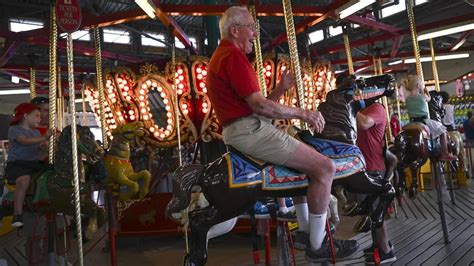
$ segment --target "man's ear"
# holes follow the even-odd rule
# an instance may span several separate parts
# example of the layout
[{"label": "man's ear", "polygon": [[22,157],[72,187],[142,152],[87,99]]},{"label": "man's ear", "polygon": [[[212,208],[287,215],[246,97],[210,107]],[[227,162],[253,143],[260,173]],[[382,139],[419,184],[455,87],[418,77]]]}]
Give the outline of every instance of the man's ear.
[{"label": "man's ear", "polygon": [[238,37],[237,36],[237,28],[234,24],[230,29],[229,32],[231,37],[232,36],[234,38]]}]

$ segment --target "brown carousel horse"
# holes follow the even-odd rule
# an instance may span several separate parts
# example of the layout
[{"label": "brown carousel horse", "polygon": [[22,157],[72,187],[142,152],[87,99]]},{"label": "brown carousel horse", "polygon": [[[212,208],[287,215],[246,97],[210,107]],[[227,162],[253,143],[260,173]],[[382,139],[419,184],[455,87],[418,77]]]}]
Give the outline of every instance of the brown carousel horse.
[{"label": "brown carousel horse", "polygon": [[[445,243],[449,243],[449,235],[444,207],[443,192],[443,181],[442,179],[443,165],[439,158],[441,154],[440,140],[431,138],[429,130],[426,125],[420,122],[414,122],[405,126],[396,138],[392,150],[397,156],[399,163],[397,166],[397,170],[399,178],[396,187],[397,197],[401,197],[403,191],[406,187],[404,170],[409,167],[412,177],[411,185],[408,189],[408,194],[410,198],[416,198],[418,187],[417,173],[419,168],[426,163],[429,157],[431,164],[431,172],[434,177],[434,188],[437,190],[438,204]],[[436,92],[430,92],[431,99],[429,103],[430,117],[439,121],[443,110],[441,96]],[[463,152],[461,143],[456,134],[452,134],[452,139],[448,141],[448,151],[460,158]],[[451,201],[454,203],[454,191],[450,190]],[[456,164],[452,162],[447,162],[456,171]]]},{"label": "brown carousel horse", "polygon": [[[45,170],[33,176],[25,198],[25,204],[27,208],[34,212],[49,213],[63,213],[71,216],[75,216],[74,194],[72,160],[71,137],[71,127],[64,128],[57,142],[57,149],[55,153],[55,159],[54,170],[50,167],[46,165]],[[85,165],[94,165],[101,159],[102,151],[95,141],[94,136],[88,127],[84,127],[77,125],[77,134],[78,158],[85,157]],[[83,196],[81,199],[81,212],[89,218],[89,223],[90,229],[96,229],[98,220],[99,226],[103,219],[103,214],[95,203],[91,200],[90,196]],[[6,182],[5,185],[9,192],[3,197],[1,207],[5,214],[12,213],[14,184]],[[80,173],[84,168],[84,164],[82,160],[78,160],[78,164]],[[81,188],[81,193],[88,192],[86,187],[83,182]]]},{"label": "brown carousel horse", "polygon": [[[231,151],[215,161],[206,165],[190,165],[179,168],[173,175],[173,196],[166,209],[166,215],[171,218],[173,213],[177,213],[187,208],[191,199],[191,191],[194,186],[199,186],[210,205],[206,207],[189,212],[189,225],[192,231],[190,253],[185,256],[185,265],[204,265],[207,260],[207,235],[210,228],[215,225],[237,216],[251,208],[257,200],[268,197],[303,196],[307,194],[307,186],[300,182],[297,186],[274,189],[265,189],[266,186],[273,186],[271,182],[265,181],[273,174],[284,172],[296,180],[302,175],[284,167],[265,164],[261,164],[246,157],[230,147]],[[359,101],[353,100],[355,84],[331,91],[328,95],[325,104],[320,105],[320,110],[326,121],[325,132],[320,136],[325,137],[332,136],[335,141],[318,139],[307,131],[299,132],[298,137],[324,154],[329,151],[333,156],[335,151],[354,150],[361,152],[353,143],[356,135],[356,113],[366,105],[370,105],[381,96]],[[392,185],[384,180],[374,178],[366,174],[363,166],[356,169],[352,169],[360,166],[352,165],[335,171],[339,178],[333,182],[342,185],[351,192],[376,195],[379,200],[378,207],[358,222],[357,229],[368,232],[372,227],[378,227],[382,226],[385,213],[395,194]],[[372,78],[369,83],[385,89],[393,79],[389,74]],[[338,169],[338,154],[333,158]],[[385,90],[384,95],[391,95],[393,91]],[[340,173],[344,171],[350,171],[345,177]],[[243,177],[244,181],[238,179],[234,176]]]}]

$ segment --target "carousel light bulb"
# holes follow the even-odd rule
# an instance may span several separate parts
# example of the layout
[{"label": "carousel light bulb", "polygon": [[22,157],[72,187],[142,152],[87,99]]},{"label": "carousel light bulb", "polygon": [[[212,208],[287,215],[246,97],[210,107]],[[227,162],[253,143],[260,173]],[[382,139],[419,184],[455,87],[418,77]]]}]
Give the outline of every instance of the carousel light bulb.
[{"label": "carousel light bulb", "polygon": [[308,101],[310,103],[314,102],[312,101],[314,100],[310,98]]},{"label": "carousel light bulb", "polygon": [[172,130],[173,126],[168,124],[166,128],[168,130]]},{"label": "carousel light bulb", "polygon": [[207,108],[208,107],[208,103],[207,102],[203,102],[202,105],[203,108]]},{"label": "carousel light bulb", "polygon": [[166,106],[169,102],[169,101],[166,97],[164,100],[163,98],[163,102]]},{"label": "carousel light bulb", "polygon": [[123,94],[123,96],[126,96],[124,97],[128,96],[128,92],[126,91],[124,91]]},{"label": "carousel light bulb", "polygon": [[171,132],[169,130],[165,130],[164,133],[166,136],[170,135]]},{"label": "carousel light bulb", "polygon": [[118,78],[117,81],[118,83],[122,83],[123,79],[122,78]]},{"label": "carousel light bulb", "polygon": [[318,80],[320,82],[322,82],[322,77],[318,77],[317,81]]},{"label": "carousel light bulb", "polygon": [[144,108],[142,108],[141,111],[142,113],[146,113],[148,111]]},{"label": "carousel light bulb", "polygon": [[202,92],[207,93],[207,88],[202,88]]},{"label": "carousel light bulb", "polygon": [[183,81],[184,80],[184,76],[182,75],[181,74],[178,78],[178,80]]},{"label": "carousel light bulb", "polygon": [[266,74],[267,77],[270,77],[271,76],[271,72],[269,71],[267,71]]},{"label": "carousel light bulb", "polygon": [[187,109],[184,109],[183,112],[183,114],[187,115],[189,112]]},{"label": "carousel light bulb", "polygon": [[202,68],[201,67],[197,67],[196,70],[197,73],[202,73]]},{"label": "carousel light bulb", "polygon": [[166,105],[165,108],[166,111],[168,111],[172,108],[168,105]]},{"label": "carousel light bulb", "polygon": [[145,105],[145,103],[143,102],[141,102],[139,103],[140,107],[144,107]]},{"label": "carousel light bulb", "polygon": [[167,118],[167,123],[170,124],[174,123],[173,122],[173,121],[170,117],[168,120]]},{"label": "carousel light bulb", "polygon": [[313,97],[314,95],[311,91],[309,94],[309,97]]},{"label": "carousel light bulb", "polygon": [[160,94],[161,98],[165,98],[166,97],[166,93],[165,92],[161,92]]},{"label": "carousel light bulb", "polygon": [[284,99],[282,98],[280,98],[279,101],[280,104],[284,104]]},{"label": "carousel light bulb", "polygon": [[182,89],[178,89],[177,92],[180,96],[183,92],[183,90]]},{"label": "carousel light bulb", "polygon": [[128,114],[129,113],[131,115],[135,114],[134,113],[134,111],[133,110],[129,110]]},{"label": "carousel light bulb", "polygon": [[152,134],[156,137],[159,137],[159,132],[154,132],[154,134]]},{"label": "carousel light bulb", "polygon": [[133,120],[131,121],[135,120],[135,116],[133,115],[131,115],[130,118],[130,120]]},{"label": "carousel light bulb", "polygon": [[322,89],[319,85],[317,88],[317,91],[323,90]]},{"label": "carousel light bulb", "polygon": [[145,97],[142,95],[140,95],[139,98],[140,101],[144,101]]},{"label": "carousel light bulb", "polygon": [[182,68],[178,68],[177,73],[179,74],[183,74],[183,69]]},{"label": "carousel light bulb", "polygon": [[197,77],[198,80],[202,80],[203,79],[203,75],[202,74],[198,74]]},{"label": "carousel light bulb", "polygon": [[146,90],[148,87],[146,84],[142,84],[141,89]]},{"label": "carousel light bulb", "polygon": [[151,86],[153,87],[157,87],[158,85],[156,81],[153,81]]},{"label": "carousel light bulb", "polygon": [[107,78],[106,83],[107,86],[111,84],[112,82],[109,78],[108,80]]},{"label": "carousel light bulb", "polygon": [[123,84],[119,84],[118,87],[119,89],[123,90],[124,86]]},{"label": "carousel light bulb", "polygon": [[126,100],[129,101],[131,100],[131,97],[130,96],[126,96]]},{"label": "carousel light bulb", "polygon": [[207,108],[203,108],[202,111],[204,114],[208,112],[208,109]]},{"label": "carousel light bulb", "polygon": [[270,71],[272,67],[271,66],[269,63],[268,66],[267,64],[265,68],[269,71]]},{"label": "carousel light bulb", "polygon": [[152,114],[150,112],[149,117],[152,118]]},{"label": "carousel light bulb", "polygon": [[200,88],[203,88],[207,85],[203,82],[200,82],[199,84]]},{"label": "carousel light bulb", "polygon": [[202,73],[203,76],[207,76],[207,71],[205,70],[203,70]]},{"label": "carousel light bulb", "polygon": [[148,115],[144,115],[143,118],[144,120],[148,120],[149,118],[149,116]]},{"label": "carousel light bulb", "polygon": [[180,83],[179,85],[178,83],[178,89],[184,89],[184,84]]},{"label": "carousel light bulb", "polygon": [[155,130],[155,129],[152,125],[150,128],[149,126],[149,131],[153,133]]},{"label": "carousel light bulb", "polygon": [[167,112],[166,116],[169,118],[173,117],[172,116],[171,112]]},{"label": "carousel light bulb", "polygon": [[127,91],[129,91],[129,87],[128,86],[124,86],[124,90]]},{"label": "carousel light bulb", "polygon": [[294,104],[298,103],[297,102],[297,101],[294,97],[292,100],[293,105]]},{"label": "carousel light bulb", "polygon": [[282,72],[286,70],[286,66],[282,65],[284,66],[281,66],[281,70]]},{"label": "carousel light bulb", "polygon": [[164,139],[166,137],[164,133],[162,133],[159,135],[161,139]]},{"label": "carousel light bulb", "polygon": [[150,87],[152,83],[152,81],[148,79],[148,80],[145,81],[145,84],[148,86],[146,87]]},{"label": "carousel light bulb", "polygon": [[182,104],[182,109],[187,109],[188,108],[187,104]]},{"label": "carousel light bulb", "polygon": [[139,92],[142,96],[143,95],[145,94],[145,90],[144,89],[140,89]]},{"label": "carousel light bulb", "polygon": [[158,86],[157,89],[157,91],[161,93],[163,90],[164,89],[160,86]]},{"label": "carousel light bulb", "polygon": [[[120,121],[123,121],[124,119],[123,115],[122,117],[121,115],[119,118]],[[100,124],[100,123],[99,122],[99,124]]]}]

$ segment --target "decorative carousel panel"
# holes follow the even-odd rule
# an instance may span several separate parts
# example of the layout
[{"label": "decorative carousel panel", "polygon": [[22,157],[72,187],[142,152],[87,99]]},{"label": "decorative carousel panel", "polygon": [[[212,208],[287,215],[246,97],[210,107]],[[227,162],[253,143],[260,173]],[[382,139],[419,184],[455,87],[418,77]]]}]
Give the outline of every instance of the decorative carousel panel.
[{"label": "decorative carousel panel", "polygon": [[[93,111],[97,124],[101,125],[100,118],[99,92],[95,89],[95,85],[89,82],[86,82],[84,92],[86,99],[90,106]],[[111,130],[117,128],[117,122],[115,118],[111,107],[108,101],[107,96],[106,99],[104,108],[105,112],[106,126],[105,131],[108,137],[112,138]]]},{"label": "decorative carousel panel", "polygon": [[320,103],[325,101],[326,94],[331,90],[335,89],[335,77],[330,65],[319,64],[314,67],[313,76],[313,82],[316,90],[315,93],[315,104],[316,108]]},{"label": "decorative carousel panel", "polygon": [[194,105],[197,110],[195,114],[195,123],[196,127],[200,129],[201,138],[204,142],[208,142],[214,139],[222,139],[221,132],[222,130],[219,123],[218,123],[216,115],[212,108],[212,106],[208,96],[207,95],[207,72],[208,62],[207,58],[201,58],[201,57],[193,62],[191,69],[193,84],[195,95],[195,100]]},{"label": "decorative carousel panel", "polygon": [[161,143],[171,143],[177,136],[174,109],[175,111],[175,105],[173,99],[173,92],[170,85],[165,78],[155,74],[149,74],[141,77],[137,84],[137,90],[135,95],[138,99],[139,114],[140,120],[144,121],[145,125],[155,140]]},{"label": "decorative carousel panel", "polygon": [[[117,70],[108,72],[106,74],[106,78],[107,92],[114,90],[114,92],[117,96],[117,101],[112,104],[114,108],[114,114],[118,116],[118,119],[121,124],[126,124],[130,122],[138,121],[140,117],[138,107],[137,100],[134,96],[136,87],[136,78],[134,73],[130,69],[126,68],[118,68]],[[108,100],[113,101],[114,97]],[[109,96],[113,96],[113,94]]]},{"label": "decorative carousel panel", "polygon": [[[170,62],[166,66],[165,72],[168,79],[169,84],[172,85],[174,80],[174,86],[176,90],[178,104],[178,108],[180,112],[180,131],[182,140],[189,138],[193,141],[197,136],[197,130],[192,118],[194,114],[193,101],[193,96],[191,92],[190,71],[185,63],[179,59],[175,66],[174,71],[172,71]],[[174,98],[174,92],[173,94],[173,100]]]},{"label": "decorative carousel panel", "polygon": [[263,65],[264,69],[264,73],[265,81],[267,92],[268,93],[273,90],[273,89],[275,85],[275,64],[273,60],[271,59],[264,59]]}]

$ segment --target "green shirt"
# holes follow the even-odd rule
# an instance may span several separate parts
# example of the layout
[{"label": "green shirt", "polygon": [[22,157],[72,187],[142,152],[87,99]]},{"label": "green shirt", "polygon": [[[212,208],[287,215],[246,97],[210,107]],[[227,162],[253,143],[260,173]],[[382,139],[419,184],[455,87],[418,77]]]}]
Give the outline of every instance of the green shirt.
[{"label": "green shirt", "polygon": [[428,117],[428,105],[426,101],[425,97],[419,94],[415,94],[417,95],[411,95],[406,98],[406,107],[408,114],[410,118],[417,117],[421,117],[425,116]]}]

